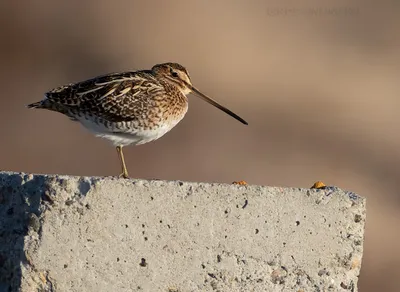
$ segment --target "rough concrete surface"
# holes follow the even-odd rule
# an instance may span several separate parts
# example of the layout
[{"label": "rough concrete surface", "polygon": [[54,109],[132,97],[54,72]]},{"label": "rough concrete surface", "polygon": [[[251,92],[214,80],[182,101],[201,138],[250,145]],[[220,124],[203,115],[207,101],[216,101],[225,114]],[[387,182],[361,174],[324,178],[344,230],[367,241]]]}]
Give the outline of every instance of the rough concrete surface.
[{"label": "rough concrete surface", "polygon": [[365,217],[365,199],[354,194],[332,187],[324,189],[304,189],[200,183],[135,180],[104,178],[22,174],[2,172],[0,176],[0,291],[176,291],[357,291],[357,281],[361,266]]}]

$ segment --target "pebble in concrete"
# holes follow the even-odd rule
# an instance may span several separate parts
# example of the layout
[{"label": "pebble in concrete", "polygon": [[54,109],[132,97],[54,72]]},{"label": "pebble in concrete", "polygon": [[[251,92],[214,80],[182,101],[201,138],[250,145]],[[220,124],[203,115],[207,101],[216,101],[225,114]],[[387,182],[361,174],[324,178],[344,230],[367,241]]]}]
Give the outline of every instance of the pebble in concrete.
[{"label": "pebble in concrete", "polygon": [[315,189],[283,188],[218,184],[135,180],[22,174],[1,172],[0,180],[0,291],[187,291],[357,291],[357,282],[361,266],[365,217],[365,199],[337,188]]}]

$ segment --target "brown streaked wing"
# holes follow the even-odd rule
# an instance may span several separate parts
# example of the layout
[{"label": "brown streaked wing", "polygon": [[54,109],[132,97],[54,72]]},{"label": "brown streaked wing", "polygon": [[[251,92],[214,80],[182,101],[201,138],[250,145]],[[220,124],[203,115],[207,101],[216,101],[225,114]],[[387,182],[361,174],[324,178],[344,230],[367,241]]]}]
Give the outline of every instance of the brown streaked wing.
[{"label": "brown streaked wing", "polygon": [[85,81],[56,88],[46,93],[48,100],[66,106],[74,111],[84,113],[103,118],[109,121],[114,122],[136,120],[141,112],[151,106],[152,102],[151,98],[152,94],[148,94],[155,90],[159,91],[163,89],[162,85],[155,79],[151,71],[144,71],[116,73],[101,76]]}]

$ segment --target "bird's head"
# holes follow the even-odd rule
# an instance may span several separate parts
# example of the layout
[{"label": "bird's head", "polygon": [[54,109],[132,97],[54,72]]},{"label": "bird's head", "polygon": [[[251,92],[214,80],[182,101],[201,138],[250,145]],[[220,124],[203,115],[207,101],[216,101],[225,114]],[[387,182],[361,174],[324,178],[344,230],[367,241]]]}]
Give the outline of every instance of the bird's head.
[{"label": "bird's head", "polygon": [[169,83],[179,88],[183,94],[188,95],[192,90],[192,85],[188,71],[182,65],[175,63],[164,63],[162,64],[158,64],[153,66],[152,70],[155,75],[162,78]]},{"label": "bird's head", "polygon": [[189,74],[185,67],[179,64],[175,63],[165,63],[161,64],[158,64],[152,67],[152,71],[155,76],[164,80],[180,89],[180,90],[185,96],[192,92],[199,97],[204,100],[238,120],[242,123],[247,125],[247,122],[231,111],[218,103],[214,100],[202,93],[196,88],[192,84]]}]

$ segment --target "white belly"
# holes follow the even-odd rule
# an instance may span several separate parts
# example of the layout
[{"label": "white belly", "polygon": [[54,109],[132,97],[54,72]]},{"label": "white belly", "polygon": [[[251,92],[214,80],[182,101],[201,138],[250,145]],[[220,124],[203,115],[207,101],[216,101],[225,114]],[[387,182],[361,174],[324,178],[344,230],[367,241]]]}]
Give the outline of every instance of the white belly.
[{"label": "white belly", "polygon": [[120,132],[116,133],[117,132],[112,132],[94,133],[96,136],[110,140],[115,146],[119,146],[138,145],[147,143],[158,139],[170,131],[173,127],[163,126],[155,130],[139,130],[135,132],[127,133]]},{"label": "white belly", "polygon": [[124,130],[114,129],[112,130],[108,128],[101,124],[98,124],[93,121],[82,118],[78,120],[82,125],[96,136],[99,137],[104,138],[112,142],[114,146],[118,146],[139,145],[147,143],[158,139],[164,135],[172,129],[183,117],[183,116],[179,119],[169,121],[171,122],[166,123],[155,129],[136,129],[132,127],[129,129],[122,129]]}]

